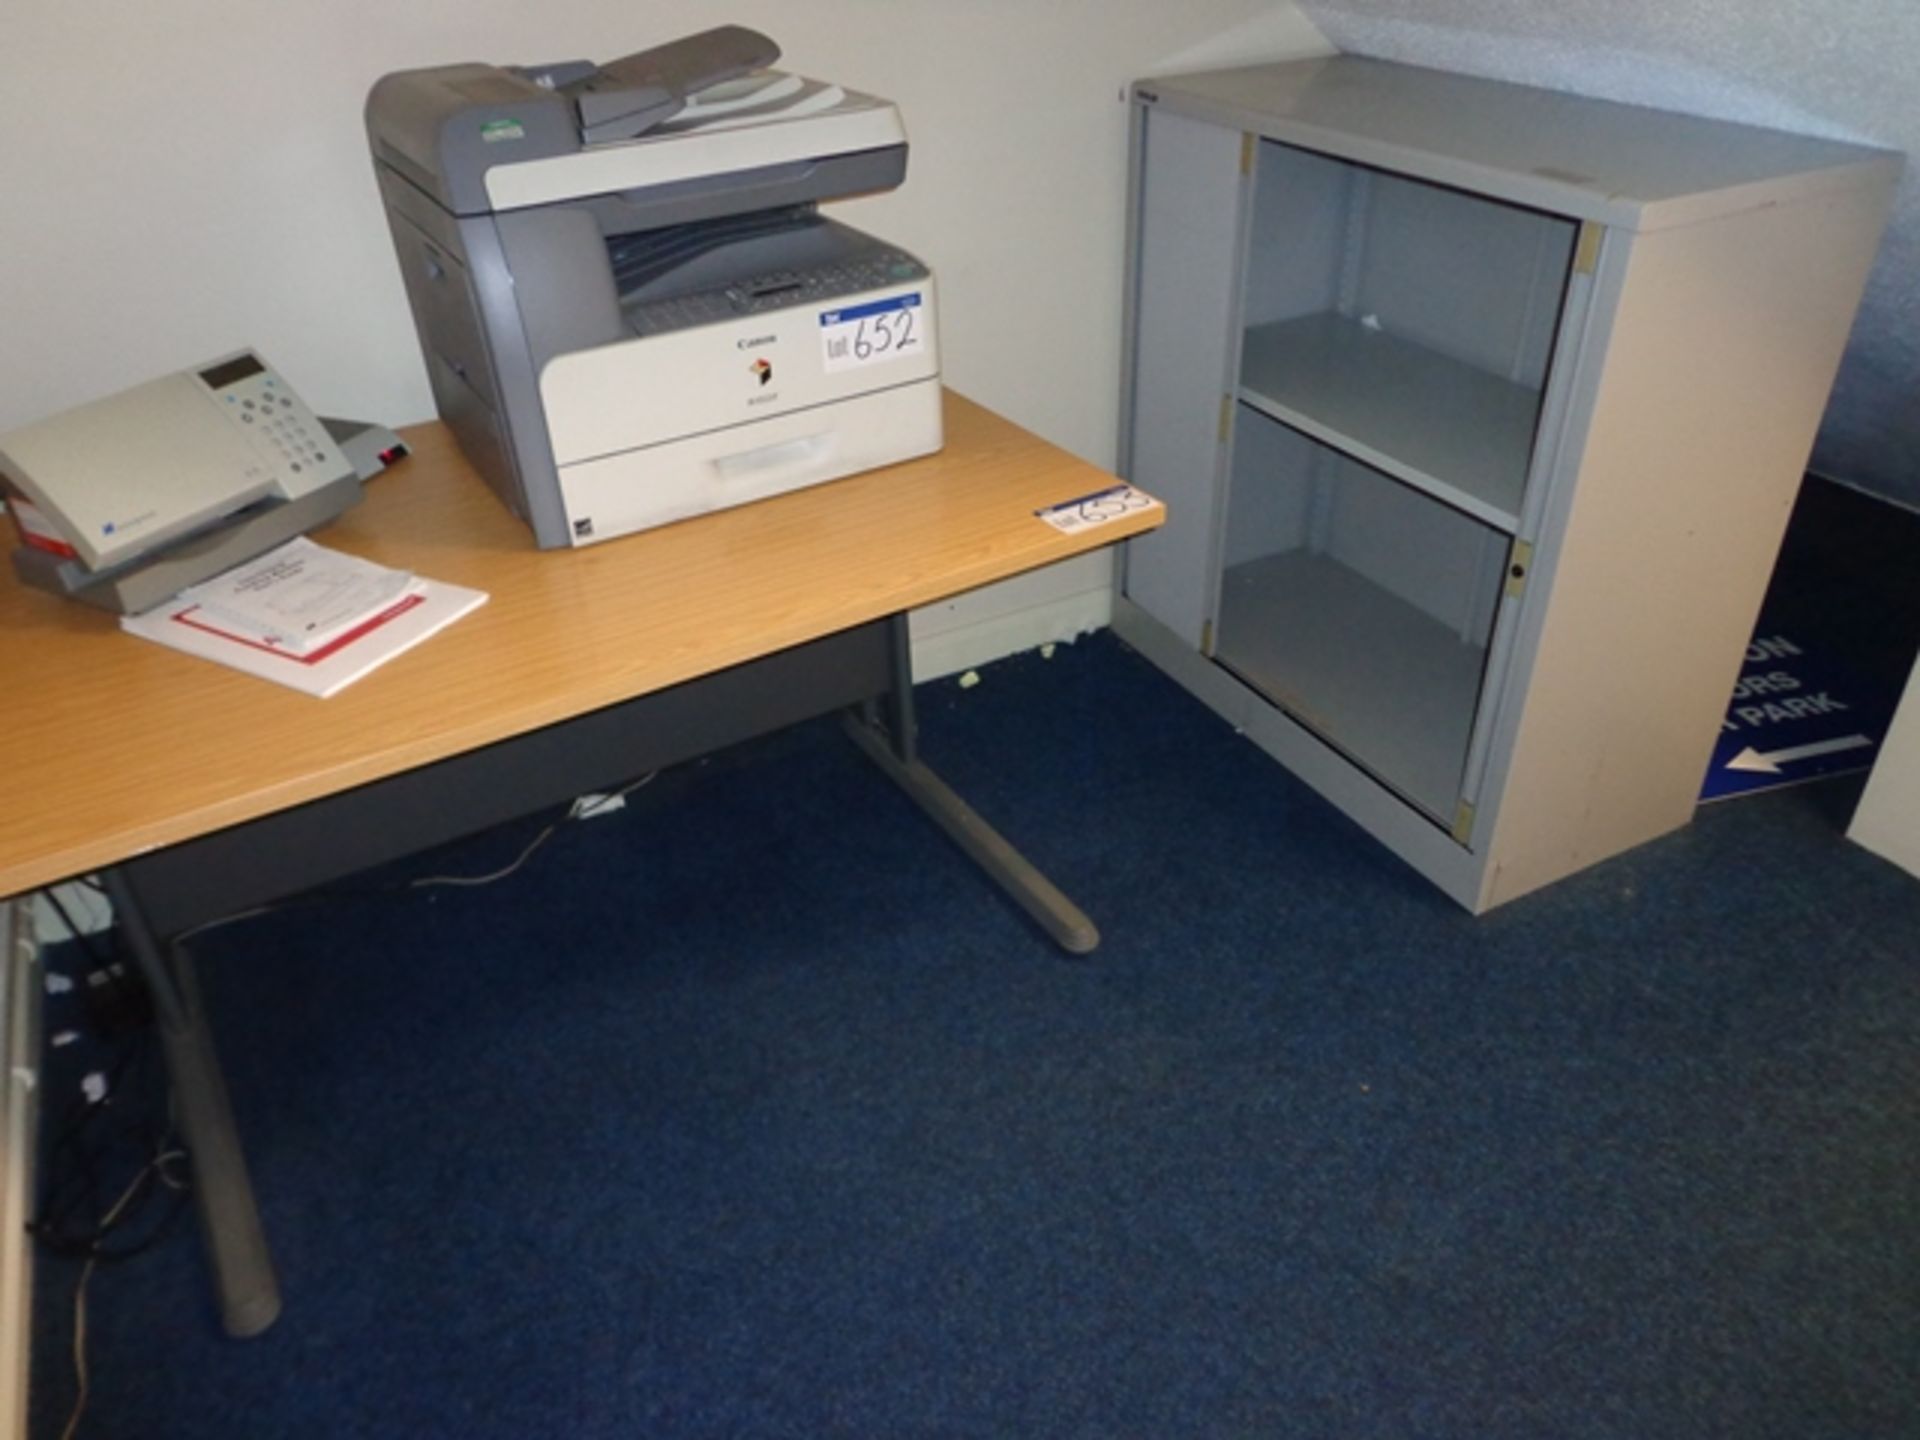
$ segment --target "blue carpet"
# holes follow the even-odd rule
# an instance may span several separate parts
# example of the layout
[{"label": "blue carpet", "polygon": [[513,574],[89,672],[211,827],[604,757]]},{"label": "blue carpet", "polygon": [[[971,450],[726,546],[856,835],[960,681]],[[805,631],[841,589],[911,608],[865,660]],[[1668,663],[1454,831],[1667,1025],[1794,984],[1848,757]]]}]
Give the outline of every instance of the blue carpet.
[{"label": "blue carpet", "polygon": [[[926,758],[1097,918],[1106,940],[1090,961],[1063,959],[826,723],[660,778],[619,815],[567,827],[516,877],[483,890],[341,900],[214,933],[200,947],[217,1030],[288,1301],[278,1326],[247,1344],[221,1336],[191,1225],[89,1289],[93,1392],[82,1434],[109,1437],[1228,1437],[1910,1437],[1920,1432],[1920,884],[1843,840],[1847,781],[1713,807],[1689,829],[1475,921],[1457,909],[1113,639],[1100,637],[921,691]],[[40,1262],[34,1434],[55,1436],[71,1402],[71,1263]],[[514,826],[410,863],[409,874],[498,866],[538,827]]]}]

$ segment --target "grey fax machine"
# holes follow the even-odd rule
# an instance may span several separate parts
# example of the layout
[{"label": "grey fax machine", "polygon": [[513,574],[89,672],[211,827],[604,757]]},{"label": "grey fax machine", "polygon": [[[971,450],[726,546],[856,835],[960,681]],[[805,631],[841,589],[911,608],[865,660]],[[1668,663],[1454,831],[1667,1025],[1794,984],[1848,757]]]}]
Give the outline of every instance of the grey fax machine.
[{"label": "grey fax machine", "polygon": [[[355,434],[378,429],[318,419],[285,381],[253,351],[243,351],[118,392],[0,435],[0,483],[17,535],[13,566],[26,583],[115,611],[139,612],[331,519],[361,498],[363,477],[378,470],[392,449],[364,466],[354,457]],[[398,447],[390,431],[377,431]]]},{"label": "grey fax machine", "polygon": [[728,26],[600,66],[584,61],[520,68],[465,64],[389,74],[374,85],[365,112],[375,168],[437,406],[474,465],[546,548],[585,544],[928,453],[943,443],[932,275],[913,255],[820,214],[820,201],[893,188],[904,178],[907,146],[897,109],[887,101],[770,69],[779,48],[756,31]]}]

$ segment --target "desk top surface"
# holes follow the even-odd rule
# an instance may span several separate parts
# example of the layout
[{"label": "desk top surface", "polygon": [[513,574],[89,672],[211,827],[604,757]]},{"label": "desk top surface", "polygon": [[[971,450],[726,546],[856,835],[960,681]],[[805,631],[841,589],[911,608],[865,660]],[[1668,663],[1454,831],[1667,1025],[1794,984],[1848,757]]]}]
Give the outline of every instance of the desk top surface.
[{"label": "desk top surface", "polygon": [[937,455],[581,549],[543,552],[463,461],[448,431],[436,423],[404,431],[414,455],[369,485],[365,501],[315,537],[323,543],[432,578],[488,591],[487,605],[326,701],[123,634],[109,614],[25,588],[0,568],[0,898],[569,718],[1122,539],[1157,525],[1163,511],[1131,514],[1087,532],[1064,534],[1033,513],[1113,484],[1113,478],[959,396],[947,395],[945,448]]}]

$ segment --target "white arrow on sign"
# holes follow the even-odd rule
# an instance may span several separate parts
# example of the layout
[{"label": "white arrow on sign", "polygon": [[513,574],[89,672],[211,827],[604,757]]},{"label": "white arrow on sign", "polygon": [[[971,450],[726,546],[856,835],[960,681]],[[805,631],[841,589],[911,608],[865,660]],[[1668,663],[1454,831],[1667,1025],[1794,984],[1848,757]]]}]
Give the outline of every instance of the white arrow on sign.
[{"label": "white arrow on sign", "polygon": [[1748,746],[1726,763],[1729,770],[1778,774],[1784,764],[1797,760],[1871,746],[1875,742],[1863,735],[1856,734],[1763,753]]}]

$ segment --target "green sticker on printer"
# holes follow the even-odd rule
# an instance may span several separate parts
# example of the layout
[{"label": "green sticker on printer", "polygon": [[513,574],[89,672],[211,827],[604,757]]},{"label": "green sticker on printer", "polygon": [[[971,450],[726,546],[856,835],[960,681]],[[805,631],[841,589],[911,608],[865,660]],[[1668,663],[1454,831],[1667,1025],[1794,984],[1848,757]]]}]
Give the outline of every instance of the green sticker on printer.
[{"label": "green sticker on printer", "polygon": [[497,119],[484,122],[481,127],[481,136],[484,142],[492,143],[523,138],[525,133],[523,125],[519,121],[512,119]]}]

